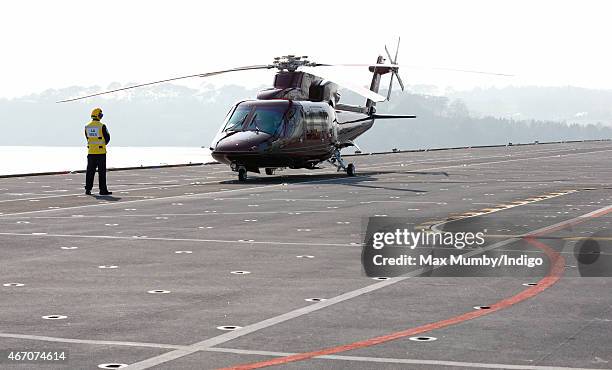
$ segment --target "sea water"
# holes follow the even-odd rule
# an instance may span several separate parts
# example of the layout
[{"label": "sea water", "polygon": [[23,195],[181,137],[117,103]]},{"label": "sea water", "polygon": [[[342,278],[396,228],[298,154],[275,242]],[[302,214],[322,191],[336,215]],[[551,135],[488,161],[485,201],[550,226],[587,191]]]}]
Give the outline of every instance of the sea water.
[{"label": "sea water", "polygon": [[[87,147],[26,146],[0,146],[0,175],[4,175],[34,173],[85,170],[87,162]],[[150,166],[197,163],[214,163],[209,149],[194,147],[108,147],[107,162],[107,168]]]}]

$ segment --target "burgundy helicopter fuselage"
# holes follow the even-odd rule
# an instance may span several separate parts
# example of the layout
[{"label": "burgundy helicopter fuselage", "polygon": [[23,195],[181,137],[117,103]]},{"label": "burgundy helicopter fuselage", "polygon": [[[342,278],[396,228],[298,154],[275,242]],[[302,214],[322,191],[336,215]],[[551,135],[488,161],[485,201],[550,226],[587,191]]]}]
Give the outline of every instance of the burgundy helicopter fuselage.
[{"label": "burgundy helicopter fuselage", "polygon": [[369,129],[375,121],[366,114],[336,110],[327,102],[317,102],[275,99],[243,101],[237,104],[230,110],[221,129],[211,144],[212,156],[216,160],[234,167],[243,166],[249,171],[258,172],[260,168],[312,168],[318,163],[329,159],[337,149],[352,145],[352,141]]}]

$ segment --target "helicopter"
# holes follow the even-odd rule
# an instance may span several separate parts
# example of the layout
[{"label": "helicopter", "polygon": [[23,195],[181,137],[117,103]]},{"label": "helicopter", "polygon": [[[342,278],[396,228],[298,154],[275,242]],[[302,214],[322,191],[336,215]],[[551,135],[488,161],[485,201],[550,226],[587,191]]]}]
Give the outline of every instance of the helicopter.
[{"label": "helicopter", "polygon": [[[247,181],[248,172],[260,173],[263,168],[267,175],[273,175],[277,169],[317,169],[320,163],[327,162],[350,176],[357,175],[354,163],[346,163],[342,157],[341,150],[348,147],[357,147],[354,140],[371,128],[376,120],[397,119],[414,119],[416,115],[392,115],[376,113],[376,104],[390,99],[395,77],[403,91],[404,85],[399,74],[398,56],[399,38],[394,58],[385,45],[388,62],[380,54],[374,64],[323,64],[310,61],[307,56],[288,55],[275,58],[272,64],[246,66],[211,72],[178,77],[125,87],[57,102],[63,103],[150,85],[197,77],[207,77],[232,72],[263,69],[277,69],[272,87],[259,92],[254,100],[245,100],[237,103],[230,109],[209,148],[214,159],[230,166],[231,170],[237,173],[239,181]],[[323,76],[316,67],[339,66],[368,67],[372,75],[369,89],[349,83],[337,83]],[[339,86],[349,89],[366,98],[364,107],[340,103]],[[391,73],[387,97],[378,94],[382,75]]]},{"label": "helicopter", "polygon": [[375,65],[368,65],[373,74],[369,90],[346,84],[341,85],[367,98],[365,106],[353,106],[340,103],[339,84],[320,76],[317,72],[298,70],[321,65],[309,61],[306,56],[287,55],[275,59],[273,64],[278,70],[274,80],[273,87],[259,92],[256,100],[248,100],[237,103],[230,111],[210,147],[214,159],[227,164],[237,173],[240,181],[247,180],[247,172],[258,172],[264,167],[266,175],[273,175],[276,169],[282,168],[301,169],[316,169],[321,162],[328,162],[349,176],[355,176],[356,170],[354,163],[345,163],[341,155],[341,149],[355,145],[354,140],[372,127],[376,119],[417,118],[413,115],[380,115],[375,113],[376,103],[389,99],[378,94],[381,76],[390,72],[397,77],[403,89],[403,84],[397,73],[398,67],[383,65],[384,59],[380,55]]}]

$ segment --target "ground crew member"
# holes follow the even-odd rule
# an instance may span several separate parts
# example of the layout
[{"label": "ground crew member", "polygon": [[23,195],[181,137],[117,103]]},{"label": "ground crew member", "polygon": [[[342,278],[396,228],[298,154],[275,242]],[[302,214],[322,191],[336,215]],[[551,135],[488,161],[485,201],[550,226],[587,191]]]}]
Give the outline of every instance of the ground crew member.
[{"label": "ground crew member", "polygon": [[86,177],[85,194],[90,195],[93,185],[96,169],[98,170],[99,178],[99,185],[100,195],[110,195],[113,193],[108,190],[106,180],[106,146],[110,141],[110,135],[106,126],[100,122],[103,116],[101,108],[95,108],[91,114],[92,121],[85,126],[85,136],[87,140],[88,153],[87,160],[88,158]]}]

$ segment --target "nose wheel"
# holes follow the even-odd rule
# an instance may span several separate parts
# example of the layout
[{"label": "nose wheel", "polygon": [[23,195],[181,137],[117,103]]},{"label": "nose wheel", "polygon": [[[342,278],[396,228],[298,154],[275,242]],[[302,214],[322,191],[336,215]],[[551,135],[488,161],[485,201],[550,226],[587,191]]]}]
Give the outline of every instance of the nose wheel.
[{"label": "nose wheel", "polygon": [[329,163],[336,167],[338,172],[342,170],[346,171],[347,175],[351,177],[355,176],[356,172],[355,167],[353,163],[349,163],[348,165],[345,164],[341,156],[340,150],[338,149],[337,148],[334,152],[333,156],[328,160]]},{"label": "nose wheel", "polygon": [[238,173],[238,180],[242,182],[246,181],[248,177],[246,168],[242,166],[240,166],[237,171]]}]

